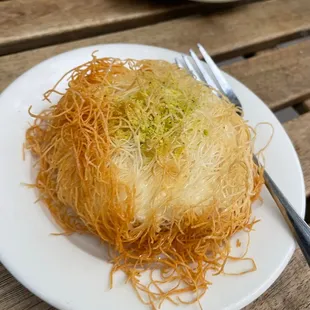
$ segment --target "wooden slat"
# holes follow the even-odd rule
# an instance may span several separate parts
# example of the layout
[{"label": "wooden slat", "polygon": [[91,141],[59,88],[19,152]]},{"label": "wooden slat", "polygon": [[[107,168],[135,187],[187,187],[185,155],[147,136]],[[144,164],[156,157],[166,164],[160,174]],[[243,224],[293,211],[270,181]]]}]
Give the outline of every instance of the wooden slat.
[{"label": "wooden slat", "polygon": [[[290,263],[276,282],[261,296],[251,304],[244,308],[244,310],[305,310],[310,308],[310,280],[310,270],[299,248],[297,249]],[[6,271],[4,267],[0,263],[0,309],[5,310],[23,310],[27,309],[40,310],[56,310],[32,294],[19,283]]]},{"label": "wooden slat", "polygon": [[16,280],[12,276],[5,268],[0,262],[0,310],[18,309],[22,310],[29,309],[48,310],[52,308],[31,293],[25,288]]},{"label": "wooden slat", "polygon": [[262,295],[258,299],[248,306],[243,309],[245,310],[303,310],[310,309],[310,270],[302,254],[300,249],[297,249],[290,263],[276,282]]},{"label": "wooden slat", "polygon": [[[261,49],[289,39],[305,35],[310,29],[310,0],[275,0],[260,2],[241,6],[212,15],[186,18],[164,23],[154,26],[114,35],[94,38],[86,40],[59,48],[58,52],[99,42],[134,42],[159,45],[165,47],[182,51],[187,51],[189,46],[193,46],[198,42],[204,43],[212,55],[217,55],[217,60]],[[169,18],[183,14],[189,14],[193,9],[197,12],[203,11],[201,7],[181,5],[177,9],[161,4],[148,4],[144,1],[127,2],[130,0],[115,1],[111,0],[91,0],[89,6],[85,7],[85,0],[55,0],[51,1],[29,0],[20,1],[11,0],[0,4],[0,55],[20,51],[26,48],[33,47],[75,39],[86,35],[104,33],[153,22],[158,19]],[[209,11],[213,8],[208,6],[205,11]],[[21,1],[22,6],[18,7]]]},{"label": "wooden slat", "polygon": [[[297,152],[301,163],[304,174],[306,189],[306,194],[308,198],[310,195],[310,112],[307,113],[298,117],[298,118],[288,122],[284,126],[292,141]],[[307,207],[310,208],[310,205]]]},{"label": "wooden slat", "polygon": [[[307,98],[310,98],[310,39],[290,46],[272,50],[251,58],[226,66],[221,67],[226,71],[241,81],[257,94],[271,109],[276,110],[302,101]],[[46,58],[68,49],[82,42],[75,42],[67,44],[44,48],[36,50],[0,57],[0,91],[24,71],[36,63]],[[119,36],[126,36],[127,32],[109,36],[109,41],[103,39],[102,42],[118,41]],[[98,39],[90,39],[92,43],[99,43]],[[164,45],[164,39],[157,41],[160,45]],[[146,40],[150,32],[146,31],[144,37]],[[179,42],[180,45],[185,46],[185,42]],[[139,41],[129,36],[133,41]],[[140,35],[142,30],[140,28]]]},{"label": "wooden slat", "polygon": [[168,1],[154,2],[144,1],[122,0],[117,1],[111,0],[51,0],[47,1],[35,0],[12,0],[0,2],[0,55],[54,43],[58,43],[71,40],[110,32],[119,30],[153,23],[162,20],[184,15],[189,15],[193,9],[199,7],[199,5],[185,1]]},{"label": "wooden slat", "polygon": [[305,99],[310,97],[310,40],[308,39],[303,42],[298,43],[291,46],[266,52],[259,55],[223,68],[226,71],[238,79],[243,82],[267,103],[271,109],[276,110],[295,103],[299,103]]}]

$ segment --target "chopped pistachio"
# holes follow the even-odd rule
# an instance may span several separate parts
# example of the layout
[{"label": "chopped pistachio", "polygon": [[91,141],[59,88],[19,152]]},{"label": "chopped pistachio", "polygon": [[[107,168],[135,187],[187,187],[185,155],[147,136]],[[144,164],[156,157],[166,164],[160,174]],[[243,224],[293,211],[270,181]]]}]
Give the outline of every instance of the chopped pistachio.
[{"label": "chopped pistachio", "polygon": [[[179,147],[174,149],[171,140],[175,141],[180,138],[183,131],[183,126],[185,119],[195,110],[197,102],[197,98],[189,98],[182,93],[177,84],[170,80],[160,82],[152,76],[153,81],[147,81],[140,87],[138,91],[125,97],[122,97],[116,105],[115,115],[120,118],[124,119],[130,124],[126,128],[122,128],[116,131],[115,138],[120,139],[129,139],[132,131],[139,136],[140,143],[143,154],[148,157],[155,154],[162,155],[166,154],[172,150],[177,157],[182,154],[184,147]],[[109,126],[117,126],[114,121],[109,123]],[[193,123],[193,127],[199,123]],[[208,135],[207,131],[203,134]]]}]

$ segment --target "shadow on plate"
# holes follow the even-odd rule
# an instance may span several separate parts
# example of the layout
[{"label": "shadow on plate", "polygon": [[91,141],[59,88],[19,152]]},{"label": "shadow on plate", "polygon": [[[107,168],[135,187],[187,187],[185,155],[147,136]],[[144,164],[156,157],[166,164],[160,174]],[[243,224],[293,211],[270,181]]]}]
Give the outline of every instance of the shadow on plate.
[{"label": "shadow on plate", "polygon": [[[94,257],[104,261],[109,262],[110,260],[109,255],[109,251],[108,246],[104,243],[97,237],[89,234],[84,234],[74,233],[72,234],[63,236],[70,242],[84,252]],[[37,207],[41,209],[44,214],[53,225],[55,228],[55,230],[50,232],[51,234],[56,233],[63,233],[62,229],[55,221],[50,213],[48,209],[43,202],[37,202]],[[54,237],[57,238],[57,236]]]}]

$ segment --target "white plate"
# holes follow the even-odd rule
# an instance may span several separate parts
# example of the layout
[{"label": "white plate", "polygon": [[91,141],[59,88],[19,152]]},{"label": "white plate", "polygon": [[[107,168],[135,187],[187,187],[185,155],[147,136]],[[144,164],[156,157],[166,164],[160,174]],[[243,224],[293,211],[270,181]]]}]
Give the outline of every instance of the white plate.
[{"label": "white plate", "polygon": [[[80,235],[55,237],[48,234],[60,231],[44,207],[34,203],[36,196],[35,191],[21,186],[19,182],[30,182],[34,179],[29,154],[24,162],[22,158],[22,146],[25,131],[31,119],[26,111],[31,104],[38,111],[47,105],[42,99],[42,93],[49,88],[69,69],[89,60],[92,52],[98,50],[98,56],[110,56],[124,58],[135,58],[162,59],[173,62],[178,53],[165,49],[140,45],[115,44],[92,46],[67,52],[47,60],[36,66],[21,76],[6,89],[0,98],[0,122],[2,130],[0,132],[0,195],[1,199],[0,212],[0,260],[15,277],[31,291],[58,309],[93,310],[148,309],[137,298],[129,284],[123,284],[121,273],[114,289],[108,291],[108,277],[111,266],[104,260],[104,250],[97,240]],[[263,190],[262,194],[264,201],[263,205],[253,207],[255,216],[263,220],[255,226],[256,231],[251,233],[251,243],[248,256],[256,259],[258,271],[241,276],[220,276],[212,277],[213,284],[201,301],[204,310],[239,309],[252,301],[265,291],[275,280],[286,266],[295,248],[294,241],[275,204],[267,192]],[[252,126],[262,121],[272,123],[275,133],[270,146],[265,153],[268,171],[293,205],[298,213],[303,216],[305,211],[305,194],[303,176],[297,155],[286,133],[271,111],[266,107],[260,99],[238,81],[228,76],[228,80],[234,88],[244,107],[246,118]],[[269,126],[261,127],[256,145],[259,149],[268,139],[270,134]],[[167,303],[162,306],[162,310],[177,309],[174,305]],[[189,305],[183,309],[198,309],[196,305]]]}]

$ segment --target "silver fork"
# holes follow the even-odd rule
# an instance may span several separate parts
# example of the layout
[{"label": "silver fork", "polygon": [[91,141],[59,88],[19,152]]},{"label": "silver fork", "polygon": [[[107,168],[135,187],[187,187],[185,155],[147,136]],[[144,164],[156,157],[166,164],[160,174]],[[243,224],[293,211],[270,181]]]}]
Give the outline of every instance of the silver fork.
[{"label": "silver fork", "polygon": [[[176,58],[175,61],[179,67],[188,70],[191,75],[215,89],[217,94],[222,93],[234,104],[242,110],[242,105],[235,93],[224,77],[220,70],[206,51],[201,44],[198,44],[198,48],[205,62],[200,61],[196,53],[191,48],[189,52],[191,57],[182,55],[182,58]],[[297,241],[310,267],[310,228],[307,224],[296,212],[288,200],[266,171],[264,169],[264,174],[265,184],[280,210]],[[257,156],[253,155],[254,162],[258,164]]]}]

